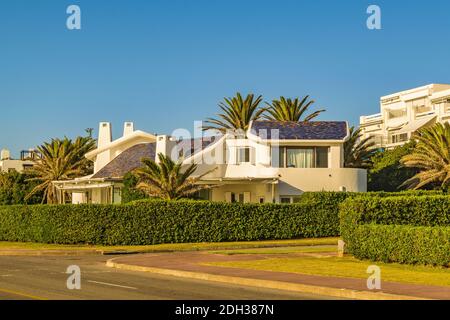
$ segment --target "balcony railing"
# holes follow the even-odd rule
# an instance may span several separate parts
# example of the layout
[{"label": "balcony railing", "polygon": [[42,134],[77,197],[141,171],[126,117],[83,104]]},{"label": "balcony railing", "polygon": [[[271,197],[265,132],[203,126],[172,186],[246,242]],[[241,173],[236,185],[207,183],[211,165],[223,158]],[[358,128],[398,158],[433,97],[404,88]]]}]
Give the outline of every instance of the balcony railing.
[{"label": "balcony railing", "polygon": [[22,161],[31,160],[33,161],[38,159],[41,158],[41,154],[37,151],[33,150],[25,150],[21,152],[20,158]]},{"label": "balcony railing", "polygon": [[383,114],[380,113],[376,114],[365,116],[362,117],[362,123],[366,123],[380,121],[382,120],[382,115]]}]

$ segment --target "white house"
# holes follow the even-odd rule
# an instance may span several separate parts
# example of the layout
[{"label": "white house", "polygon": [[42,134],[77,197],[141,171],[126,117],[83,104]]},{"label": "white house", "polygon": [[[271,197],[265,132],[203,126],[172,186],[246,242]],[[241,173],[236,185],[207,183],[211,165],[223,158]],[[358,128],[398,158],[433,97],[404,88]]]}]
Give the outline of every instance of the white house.
[{"label": "white house", "polygon": [[413,133],[422,127],[431,125],[438,122],[444,123],[450,121],[450,85],[446,84],[432,84],[420,87],[387,95],[380,98],[380,112],[376,114],[360,117],[360,126],[362,129],[363,138],[369,137],[372,138],[378,148],[392,148],[396,146],[401,145],[409,141]]},{"label": "white house", "polygon": [[343,168],[343,144],[349,136],[347,122],[338,121],[284,122],[274,121],[254,121],[247,132],[239,134],[229,133],[216,136],[193,139],[182,139],[165,135],[156,136],[140,131],[134,131],[132,123],[126,123],[123,137],[114,141],[111,138],[111,125],[107,123],[100,123],[98,148],[85,156],[95,162],[93,175],[70,181],[55,182],[55,186],[61,191],[61,201],[65,202],[63,194],[71,193],[73,203],[120,203],[122,180],[125,174],[141,166],[140,158],[148,157],[157,161],[156,156],[160,152],[187,165],[195,162],[198,166],[195,175],[202,175],[207,172],[200,183],[216,186],[202,193],[202,197],[213,201],[242,202],[295,202],[304,191],[344,191],[365,192],[367,183],[366,171],[362,169]]},{"label": "white house", "polygon": [[9,150],[7,149],[2,149],[0,153],[0,172],[10,172],[14,171],[18,172],[22,172],[34,166],[34,160],[36,160],[39,155],[36,151],[32,149],[25,151],[21,151],[20,159],[13,159]]}]

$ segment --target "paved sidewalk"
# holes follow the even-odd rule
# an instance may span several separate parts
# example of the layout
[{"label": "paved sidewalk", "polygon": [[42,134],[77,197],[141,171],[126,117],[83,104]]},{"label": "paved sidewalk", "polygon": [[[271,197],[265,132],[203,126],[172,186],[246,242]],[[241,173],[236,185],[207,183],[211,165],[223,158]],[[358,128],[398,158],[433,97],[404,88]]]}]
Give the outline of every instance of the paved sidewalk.
[{"label": "paved sidewalk", "polygon": [[374,293],[376,291],[388,294],[406,296],[429,299],[450,299],[450,288],[446,287],[433,286],[386,282],[382,282],[382,290],[368,290],[366,284],[366,279],[348,278],[320,276],[281,272],[274,272],[254,270],[234,268],[209,266],[201,265],[202,263],[249,260],[272,258],[279,256],[286,257],[282,255],[241,255],[229,255],[213,254],[205,252],[179,252],[172,253],[142,254],[115,258],[113,263],[131,266],[175,270],[186,272],[204,273],[212,275],[235,277],[257,280],[267,280],[295,284],[311,286],[324,287],[335,289],[344,289],[357,291]]}]

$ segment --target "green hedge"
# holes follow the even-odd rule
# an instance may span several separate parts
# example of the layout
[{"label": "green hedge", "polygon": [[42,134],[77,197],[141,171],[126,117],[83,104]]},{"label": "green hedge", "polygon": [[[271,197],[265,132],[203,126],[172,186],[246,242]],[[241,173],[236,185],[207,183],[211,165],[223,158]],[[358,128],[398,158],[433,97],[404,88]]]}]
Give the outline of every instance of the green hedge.
[{"label": "green hedge", "polygon": [[319,206],[314,202],[305,202],[298,204],[233,204],[203,201],[170,201],[154,200],[121,205],[45,205],[23,206],[0,206],[0,240],[9,241],[28,241],[46,243],[75,244],[81,243],[111,245],[138,245],[164,243],[238,241],[251,240],[301,238],[335,236],[339,235],[339,219],[337,214],[324,205]]},{"label": "green hedge", "polygon": [[417,263],[446,266],[450,265],[450,196],[436,195],[412,197],[408,196],[388,197],[355,197],[347,200],[340,205],[341,236],[345,242],[348,252],[361,259],[369,259],[377,261],[406,263],[413,264]]},{"label": "green hedge", "polygon": [[340,206],[346,199],[350,198],[361,197],[370,199],[374,198],[395,197],[409,197],[431,195],[441,195],[445,194],[441,191],[415,190],[409,190],[411,191],[391,192],[369,192],[365,193],[345,192],[304,192],[300,198],[300,203],[316,203],[316,205],[324,209],[330,210],[330,214],[334,215],[338,217],[339,216]]}]

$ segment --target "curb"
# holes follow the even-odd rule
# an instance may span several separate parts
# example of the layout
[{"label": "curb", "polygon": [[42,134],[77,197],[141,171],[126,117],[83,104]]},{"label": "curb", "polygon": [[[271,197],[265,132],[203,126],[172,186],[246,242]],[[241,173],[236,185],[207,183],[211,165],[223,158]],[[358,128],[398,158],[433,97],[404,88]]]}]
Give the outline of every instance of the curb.
[{"label": "curb", "polygon": [[67,256],[72,255],[76,256],[91,255],[97,255],[102,254],[101,252],[94,250],[38,250],[0,250],[0,256]]},{"label": "curb", "polygon": [[228,276],[217,275],[205,273],[150,267],[123,264],[114,262],[117,257],[106,261],[106,266],[113,268],[134,271],[149,272],[157,274],[185,278],[218,282],[230,284],[243,285],[264,288],[306,293],[321,295],[340,298],[363,300],[428,300],[425,298],[392,294],[381,292],[375,292],[361,291],[350,289],[343,289],[319,286],[308,285],[269,280],[265,280]]}]

